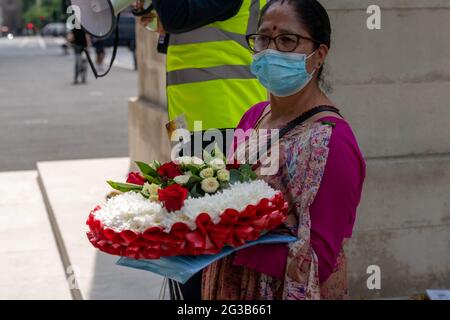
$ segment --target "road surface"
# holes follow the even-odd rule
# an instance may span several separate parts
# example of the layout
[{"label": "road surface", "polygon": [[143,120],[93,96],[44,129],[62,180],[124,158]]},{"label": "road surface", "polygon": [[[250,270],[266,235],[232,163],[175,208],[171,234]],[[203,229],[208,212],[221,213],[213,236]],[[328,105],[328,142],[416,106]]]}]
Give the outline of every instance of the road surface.
[{"label": "road surface", "polygon": [[137,73],[132,70],[132,55],[125,47],[120,49],[118,63],[121,67],[115,67],[107,77],[96,81],[91,74],[86,85],[72,85],[73,77],[73,55],[64,56],[60,47],[62,40],[58,38],[19,37],[12,40],[0,37],[0,171],[24,170],[35,169],[35,162],[42,161],[128,156],[128,144],[127,99],[137,95]]}]

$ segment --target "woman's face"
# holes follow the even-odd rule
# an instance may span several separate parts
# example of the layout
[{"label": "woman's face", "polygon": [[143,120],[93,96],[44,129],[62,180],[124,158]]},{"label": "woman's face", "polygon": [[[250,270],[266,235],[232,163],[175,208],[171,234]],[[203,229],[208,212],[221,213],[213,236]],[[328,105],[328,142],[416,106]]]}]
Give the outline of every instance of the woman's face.
[{"label": "woman's face", "polygon": [[[304,37],[311,38],[311,36],[300,22],[294,9],[290,4],[286,3],[280,4],[278,3],[271,6],[264,15],[262,22],[258,30],[258,34],[263,34],[273,38],[281,34],[296,34]],[[307,68],[309,73],[313,72],[315,68],[318,70],[323,63],[326,56],[326,53],[321,52],[325,46],[321,46],[314,55],[307,60]],[[315,43],[309,40],[301,39],[299,45],[293,52],[309,55],[315,51]],[[277,50],[273,40],[270,44],[269,49]]]}]

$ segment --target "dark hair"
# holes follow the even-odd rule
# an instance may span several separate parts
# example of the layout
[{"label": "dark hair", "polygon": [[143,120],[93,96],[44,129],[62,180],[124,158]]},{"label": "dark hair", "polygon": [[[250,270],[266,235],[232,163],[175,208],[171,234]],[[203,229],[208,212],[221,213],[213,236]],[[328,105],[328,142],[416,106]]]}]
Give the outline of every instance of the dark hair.
[{"label": "dark hair", "polygon": [[[319,43],[315,43],[315,49],[319,48],[320,44],[324,44],[329,48],[331,48],[331,23],[327,12],[323,6],[316,0],[269,0],[262,10],[258,26],[260,26],[264,17],[264,16],[270,7],[277,3],[281,4],[286,3],[290,4],[294,9],[300,22],[312,38]],[[319,70],[318,77],[320,81],[323,71],[323,65]]]}]

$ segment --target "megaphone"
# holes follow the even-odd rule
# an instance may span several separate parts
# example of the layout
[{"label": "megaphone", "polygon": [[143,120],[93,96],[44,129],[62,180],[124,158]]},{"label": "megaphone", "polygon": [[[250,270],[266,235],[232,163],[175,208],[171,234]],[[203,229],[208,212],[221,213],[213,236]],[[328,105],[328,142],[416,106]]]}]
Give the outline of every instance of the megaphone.
[{"label": "megaphone", "polygon": [[[86,32],[97,38],[106,38],[113,32],[116,26],[116,17],[123,11],[132,5],[137,0],[71,0],[72,6],[76,6],[79,8],[78,21]],[[139,12],[135,10],[132,12],[136,15],[141,15],[153,10],[152,0],[139,0],[143,5],[144,9]]]}]

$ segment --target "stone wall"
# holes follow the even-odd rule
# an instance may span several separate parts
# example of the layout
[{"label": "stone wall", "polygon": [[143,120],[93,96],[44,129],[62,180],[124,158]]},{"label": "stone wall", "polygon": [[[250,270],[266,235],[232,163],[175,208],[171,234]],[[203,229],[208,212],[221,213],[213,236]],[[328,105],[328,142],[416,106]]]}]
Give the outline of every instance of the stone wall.
[{"label": "stone wall", "polygon": [[[332,50],[327,69],[327,77],[333,88],[331,95],[353,127],[368,163],[367,179],[353,239],[348,246],[351,293],[352,298],[369,298],[403,296],[424,292],[428,288],[450,288],[450,125],[450,31],[450,2],[443,0],[321,0],[329,11],[334,31]],[[167,121],[165,92],[164,57],[156,53],[156,37],[138,27],[140,79],[139,98],[130,100],[130,151],[132,159],[167,159],[169,151],[164,125]],[[367,6],[378,3],[382,10],[382,30],[368,30],[366,26]],[[371,264],[381,267],[381,290],[367,290],[366,281],[369,276],[366,271]]]}]

